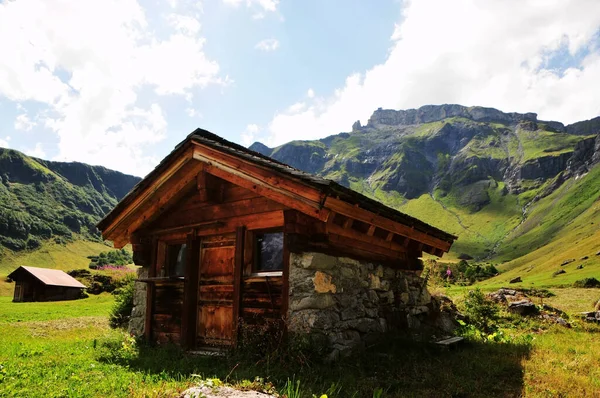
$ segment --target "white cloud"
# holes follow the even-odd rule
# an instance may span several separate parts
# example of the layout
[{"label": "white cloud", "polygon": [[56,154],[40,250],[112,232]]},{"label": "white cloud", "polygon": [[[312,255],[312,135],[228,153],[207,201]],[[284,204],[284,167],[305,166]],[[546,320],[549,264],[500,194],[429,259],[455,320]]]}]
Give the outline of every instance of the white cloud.
[{"label": "white cloud", "polygon": [[230,6],[238,7],[245,2],[247,8],[257,7],[265,11],[272,12],[276,11],[280,0],[221,0],[226,4]]},{"label": "white cloud", "polygon": [[315,95],[314,90],[311,88],[309,88],[307,92],[307,97],[309,98],[313,98]]},{"label": "white cloud", "polygon": [[241,137],[243,145],[248,146],[255,142],[256,141],[257,133],[258,133],[260,129],[259,128],[256,124],[248,124],[244,132],[242,132]]},{"label": "white cloud", "polygon": [[255,45],[255,48],[259,50],[267,52],[271,51],[275,51],[279,46],[279,41],[276,39],[270,38],[272,39],[266,39],[261,41]]},{"label": "white cloud", "polygon": [[[365,72],[348,76],[344,85],[327,98],[316,98],[303,108],[293,106],[275,115],[268,127],[269,134],[268,145],[277,145],[292,139],[311,139],[350,130],[351,123],[358,119],[365,122],[377,107],[404,109],[430,104],[454,103],[495,107],[505,111],[537,112],[540,118],[556,120],[568,123],[597,116],[600,112],[600,97],[596,94],[600,79],[600,50],[592,44],[600,28],[600,2],[595,0],[549,1],[479,1],[414,0],[406,2],[401,22],[396,25],[392,36],[393,44],[386,61]],[[583,51],[591,51],[579,65],[560,72],[548,69],[547,62],[551,54],[565,47],[572,56]]]},{"label": "white cloud", "polygon": [[42,147],[42,144],[38,142],[33,149],[26,149],[25,148],[24,153],[29,156],[44,159],[46,156],[46,154]]},{"label": "white cloud", "polygon": [[9,143],[11,139],[10,136],[6,136],[5,139],[1,139],[0,137],[0,147],[5,148],[10,148],[10,143]]},{"label": "white cloud", "polygon": [[37,123],[30,120],[27,114],[21,114],[16,117],[14,124],[14,127],[16,130],[29,131],[34,127],[38,124]]},{"label": "white cloud", "polygon": [[195,18],[189,16],[177,14],[170,14],[167,18],[169,24],[175,29],[179,32],[186,35],[196,35],[200,31],[201,25],[199,21]]},{"label": "white cloud", "polygon": [[197,117],[202,118],[203,116],[201,112],[191,107],[187,107],[189,108],[186,108],[186,114],[190,117]]},{"label": "white cloud", "polygon": [[59,139],[57,159],[83,161],[141,175],[149,171],[156,160],[144,154],[143,149],[164,139],[167,123],[160,105],[145,100],[142,106],[138,100],[138,93],[145,86],[153,88],[157,95],[181,95],[190,101],[193,97],[192,89],[210,84],[227,84],[229,79],[219,77],[219,65],[204,54],[204,39],[199,36],[201,24],[192,17],[174,14],[167,16],[171,31],[159,36],[156,29],[149,25],[144,11],[136,0],[108,0],[100,2],[89,0],[72,2],[33,0],[21,0],[16,2],[0,3],[0,83],[0,95],[14,101],[35,101],[46,108],[34,119],[56,133]]}]

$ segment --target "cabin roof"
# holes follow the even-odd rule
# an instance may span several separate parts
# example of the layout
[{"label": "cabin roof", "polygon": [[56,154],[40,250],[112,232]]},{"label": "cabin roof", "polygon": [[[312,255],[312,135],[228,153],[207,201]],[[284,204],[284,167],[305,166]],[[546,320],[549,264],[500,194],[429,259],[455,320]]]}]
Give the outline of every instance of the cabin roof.
[{"label": "cabin roof", "polygon": [[171,153],[166,157],[119,202],[114,209],[105,216],[96,226],[103,232],[121,212],[136,199],[138,195],[152,184],[155,178],[161,174],[184,150],[197,143],[216,150],[272,170],[292,180],[299,181],[313,188],[318,190],[326,196],[335,197],[349,204],[354,205],[378,215],[403,224],[426,234],[447,242],[451,243],[458,238],[453,235],[383,204],[334,181],[307,173],[259,153],[232,142],[203,129],[196,129],[177,145]]},{"label": "cabin roof", "polygon": [[87,287],[71,276],[60,270],[43,268],[25,266],[21,266],[7,276],[14,280],[13,276],[17,277],[19,270],[23,270],[30,274],[43,283],[43,284],[51,286],[58,286],[78,288],[85,288]]}]

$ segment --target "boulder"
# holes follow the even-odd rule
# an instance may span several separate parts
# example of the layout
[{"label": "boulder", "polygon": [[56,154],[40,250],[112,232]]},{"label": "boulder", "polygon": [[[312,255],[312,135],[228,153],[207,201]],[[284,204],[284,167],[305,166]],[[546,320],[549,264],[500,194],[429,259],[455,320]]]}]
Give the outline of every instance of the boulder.
[{"label": "boulder", "polygon": [[582,264],[578,265],[576,269],[578,269],[579,270],[584,268],[584,266],[585,265]]},{"label": "boulder", "polygon": [[589,256],[585,256],[581,258],[582,262],[584,260],[586,260],[590,257]]},{"label": "boulder", "polygon": [[560,266],[564,266],[569,264],[575,261],[575,259],[568,259],[564,261],[560,264]]},{"label": "boulder", "polygon": [[509,281],[509,283],[513,284],[514,283],[518,283],[522,282],[522,280],[520,276],[519,276],[515,278],[514,278]]},{"label": "boulder", "polygon": [[553,273],[553,277],[561,274],[565,274],[567,272],[563,269],[556,271]]},{"label": "boulder", "polygon": [[220,386],[220,387],[205,385],[204,386],[194,387],[187,390],[180,395],[180,398],[193,398],[197,397],[210,398],[271,398],[276,397],[276,395],[261,393],[263,392],[251,391],[242,391],[236,390],[230,387]]},{"label": "boulder", "polygon": [[509,311],[523,316],[537,314],[539,311],[535,304],[529,300],[521,300],[519,301],[511,302],[508,307]]}]

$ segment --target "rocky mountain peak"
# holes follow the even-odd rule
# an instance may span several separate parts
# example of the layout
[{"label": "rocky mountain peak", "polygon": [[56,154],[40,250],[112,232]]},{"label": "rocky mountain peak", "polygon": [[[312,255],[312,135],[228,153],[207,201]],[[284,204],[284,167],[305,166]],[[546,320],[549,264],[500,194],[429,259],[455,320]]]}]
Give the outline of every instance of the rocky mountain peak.
[{"label": "rocky mountain peak", "polygon": [[[455,104],[444,104],[442,105],[429,105],[423,106],[417,109],[399,110],[384,109],[380,108],[375,111],[368,121],[367,127],[376,128],[381,128],[387,126],[403,126],[434,122],[453,117],[461,117],[482,122],[498,122],[508,124],[516,124],[523,121],[537,122],[537,113],[506,113],[493,108],[477,107],[467,107]],[[552,122],[561,126],[563,125],[559,123]]]},{"label": "rocky mountain peak", "polygon": [[258,142],[255,142],[250,146],[247,148],[251,150],[259,153],[266,156],[271,156],[273,149],[257,141]]}]

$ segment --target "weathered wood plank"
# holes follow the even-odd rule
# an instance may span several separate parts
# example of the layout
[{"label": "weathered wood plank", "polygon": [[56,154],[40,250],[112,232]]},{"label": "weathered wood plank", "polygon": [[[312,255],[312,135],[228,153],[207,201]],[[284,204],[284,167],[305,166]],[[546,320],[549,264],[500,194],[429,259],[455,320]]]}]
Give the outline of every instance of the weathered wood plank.
[{"label": "weathered wood plank", "polygon": [[[291,208],[294,208],[304,213],[321,220],[326,220],[328,216],[328,210],[323,208],[320,204],[320,195],[316,201],[308,199],[300,194],[289,191],[281,187],[287,182],[285,178],[278,178],[275,183],[268,178],[264,179],[249,174],[249,170],[245,168],[235,168],[215,161],[205,157],[201,152],[195,152],[194,157],[199,160],[209,163],[205,168],[209,173],[232,183],[251,190],[262,196],[267,197]],[[304,187],[307,191],[312,190],[305,186]]]},{"label": "weathered wood plank", "polygon": [[333,211],[369,224],[374,225],[400,235],[408,237],[442,250],[446,252],[450,249],[451,243],[445,241],[405,225],[373,213],[364,209],[358,208],[341,200],[332,197],[328,197],[325,202],[325,206]]},{"label": "weathered wood plank", "polygon": [[110,240],[114,240],[118,238],[118,234],[114,234],[115,231],[120,224],[137,210],[146,200],[160,189],[163,184],[170,180],[172,176],[191,160],[193,156],[193,149],[189,148],[184,151],[162,174],[158,176],[152,185],[148,187],[142,192],[122,211],[119,214],[103,231],[103,238]]},{"label": "weathered wood plank", "polygon": [[335,234],[343,236],[372,245],[391,250],[400,253],[406,253],[407,249],[403,246],[396,243],[392,241],[383,240],[374,236],[370,236],[351,229],[340,227],[334,224],[328,224],[327,229],[329,233]]}]

